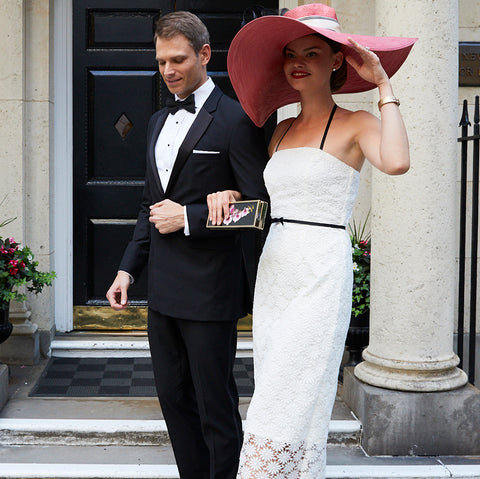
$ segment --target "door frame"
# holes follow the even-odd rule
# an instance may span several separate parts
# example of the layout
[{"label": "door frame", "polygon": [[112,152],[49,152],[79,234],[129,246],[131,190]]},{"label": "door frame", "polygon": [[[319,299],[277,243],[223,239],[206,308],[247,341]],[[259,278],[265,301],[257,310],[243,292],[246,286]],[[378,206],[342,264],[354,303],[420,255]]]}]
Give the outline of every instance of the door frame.
[{"label": "door frame", "polygon": [[73,71],[72,67],[73,47],[72,15],[73,0],[53,1],[53,57],[53,141],[52,188],[50,209],[54,255],[53,256],[53,268],[57,274],[58,278],[54,283],[54,304],[55,324],[57,332],[67,332],[73,330],[73,108]]},{"label": "door frame", "polygon": [[[53,284],[55,325],[57,332],[68,332],[73,330],[73,67],[73,0],[63,0],[61,1],[52,1],[53,7],[53,66],[53,86],[52,90],[53,104],[51,108],[53,119],[53,130],[51,174],[50,220],[54,254],[52,267],[56,271],[58,278]],[[278,111],[277,122],[297,114],[297,105],[289,105]],[[279,8],[296,8],[298,0],[279,0]]]}]

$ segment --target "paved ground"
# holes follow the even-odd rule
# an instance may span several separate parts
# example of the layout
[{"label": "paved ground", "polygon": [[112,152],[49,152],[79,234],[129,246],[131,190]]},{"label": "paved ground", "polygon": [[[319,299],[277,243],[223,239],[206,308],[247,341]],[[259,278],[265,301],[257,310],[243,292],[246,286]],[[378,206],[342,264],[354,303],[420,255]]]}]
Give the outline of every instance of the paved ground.
[{"label": "paved ground", "polygon": [[[156,398],[41,398],[28,396],[48,361],[42,360],[39,365],[31,367],[14,366],[10,367],[9,401],[0,413],[0,449],[0,477],[9,479],[26,478],[106,477],[118,478],[140,477],[156,479],[176,478],[174,458],[169,444],[137,445],[98,444],[94,443],[75,444],[73,439],[58,444],[34,443],[10,444],[1,440],[7,421],[27,419],[34,425],[46,420],[61,419],[72,420],[72,424],[82,424],[78,420],[97,420],[99,425],[105,420],[157,422],[163,419]],[[327,458],[327,478],[413,478],[418,477],[435,479],[447,477],[462,478],[480,478],[480,457],[368,457],[358,445],[336,445],[331,443],[328,448]],[[341,399],[342,389],[340,385],[332,419],[336,426],[348,423],[355,419]],[[240,398],[240,411],[244,418],[248,408],[249,398]],[[74,475],[68,475],[71,470],[77,471]]]}]

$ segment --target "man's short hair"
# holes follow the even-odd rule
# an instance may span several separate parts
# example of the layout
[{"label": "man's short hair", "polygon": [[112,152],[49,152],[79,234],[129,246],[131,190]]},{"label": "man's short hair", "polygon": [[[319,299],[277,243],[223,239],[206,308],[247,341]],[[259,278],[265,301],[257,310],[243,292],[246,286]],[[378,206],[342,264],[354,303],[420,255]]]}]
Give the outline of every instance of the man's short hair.
[{"label": "man's short hair", "polygon": [[195,15],[189,12],[183,11],[176,11],[160,17],[156,24],[154,39],[155,44],[158,37],[159,38],[170,39],[179,34],[185,35],[197,56],[204,44],[209,44],[209,33],[203,22]]}]

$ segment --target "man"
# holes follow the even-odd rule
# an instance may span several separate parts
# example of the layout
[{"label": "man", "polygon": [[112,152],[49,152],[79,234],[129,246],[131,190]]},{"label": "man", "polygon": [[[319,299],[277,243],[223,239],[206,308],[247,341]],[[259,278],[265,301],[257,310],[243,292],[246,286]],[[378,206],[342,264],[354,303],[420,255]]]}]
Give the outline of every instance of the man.
[{"label": "man", "polygon": [[[169,90],[177,98],[177,106],[162,109],[151,117],[147,135],[147,161],[144,195],[133,238],[126,249],[115,280],[107,293],[112,308],[119,310],[127,307],[127,289],[148,261],[148,334],[157,390],[182,479],[234,479],[242,440],[242,425],[238,410],[238,395],[232,372],[236,349],[236,321],[246,314],[246,279],[243,256],[238,233],[212,231],[205,228],[208,211],[206,200],[209,193],[226,190],[240,191],[244,198],[267,198],[262,176],[267,159],[266,146],[261,131],[255,128],[238,104],[222,93],[207,76],[206,67],[211,55],[208,32],[204,24],[194,15],[187,12],[175,12],[159,18],[154,39],[160,73]],[[189,106],[191,93],[196,107]]]}]

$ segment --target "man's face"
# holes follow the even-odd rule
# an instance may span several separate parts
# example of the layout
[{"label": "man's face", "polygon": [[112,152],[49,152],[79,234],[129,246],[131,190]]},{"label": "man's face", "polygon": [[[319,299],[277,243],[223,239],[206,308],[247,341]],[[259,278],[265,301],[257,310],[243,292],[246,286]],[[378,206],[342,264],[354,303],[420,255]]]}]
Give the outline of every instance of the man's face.
[{"label": "man's face", "polygon": [[204,45],[197,56],[187,38],[183,34],[179,34],[169,39],[161,38],[157,38],[156,43],[156,59],[159,65],[159,71],[169,90],[172,94],[176,94],[181,100],[187,97],[207,80],[206,67],[211,55],[211,50],[209,45]]}]

